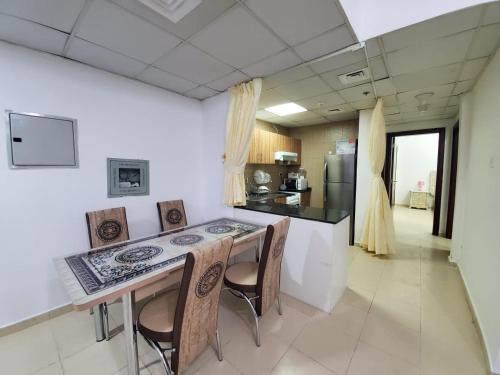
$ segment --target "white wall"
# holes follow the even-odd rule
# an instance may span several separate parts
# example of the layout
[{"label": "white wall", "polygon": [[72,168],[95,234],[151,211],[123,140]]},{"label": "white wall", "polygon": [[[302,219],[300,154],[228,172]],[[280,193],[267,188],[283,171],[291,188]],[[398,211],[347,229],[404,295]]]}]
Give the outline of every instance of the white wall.
[{"label": "white wall", "polygon": [[355,224],[355,243],[359,243],[360,241],[364,218],[369,199],[372,176],[368,152],[368,145],[370,121],[373,110],[361,110],[359,114],[358,144],[357,167],[356,190]]},{"label": "white wall", "polygon": [[[4,141],[0,143],[0,243],[2,258],[2,270],[0,274],[0,326],[8,325],[70,302],[54,270],[53,259],[74,252],[87,250],[89,246],[84,212],[92,210],[126,205],[131,238],[157,232],[159,228],[156,201],[180,198],[184,199],[189,223],[202,221],[202,192],[205,188],[204,179],[200,176],[202,152],[202,109],[201,103],[175,94],[60,58],[0,42],[0,111],[7,109],[65,116],[78,119],[80,169],[46,169],[12,170],[8,168]],[[150,160],[150,196],[107,199],[106,157],[137,158]]]},{"label": "white wall", "polygon": [[500,373],[500,326],[499,322],[500,312],[500,233],[499,229],[500,197],[500,148],[498,144],[500,137],[500,110],[498,89],[500,85],[500,54],[498,51],[477,82],[470,97],[466,97],[461,102],[462,109],[460,126],[458,167],[459,171],[457,185],[461,187],[457,198],[453,234],[461,233],[452,243],[452,251],[462,274],[484,338],[491,366],[493,372]]},{"label": "white wall", "polygon": [[437,162],[439,134],[434,133],[432,134],[424,134],[420,135],[396,137],[397,155],[396,169],[395,204],[409,205],[410,197],[409,190],[417,190],[417,182],[421,180],[425,183],[423,190],[430,191],[430,173],[437,170]]},{"label": "white wall", "polygon": [[224,216],[233,217],[233,208],[223,206],[224,176],[224,168],[222,158],[224,151],[226,121],[226,117],[229,104],[229,93],[225,92],[216,96],[203,101],[203,133],[202,182],[206,182],[205,186],[203,190],[204,217],[206,220]]},{"label": "white wall", "polygon": [[432,0],[408,1],[395,0],[339,0],[353,28],[358,40],[365,41],[371,38],[432,18],[478,4],[490,2],[492,0],[442,0],[438,1]]}]

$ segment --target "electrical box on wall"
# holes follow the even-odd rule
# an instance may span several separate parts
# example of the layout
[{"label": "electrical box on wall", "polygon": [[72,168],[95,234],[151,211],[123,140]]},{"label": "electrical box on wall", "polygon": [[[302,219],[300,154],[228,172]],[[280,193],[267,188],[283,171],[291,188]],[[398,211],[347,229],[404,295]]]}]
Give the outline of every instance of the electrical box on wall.
[{"label": "electrical box on wall", "polygon": [[77,132],[77,120],[63,117],[33,113],[18,113],[11,111],[6,111],[7,121],[7,145],[9,164],[11,168],[61,167],[72,168],[78,167]]}]

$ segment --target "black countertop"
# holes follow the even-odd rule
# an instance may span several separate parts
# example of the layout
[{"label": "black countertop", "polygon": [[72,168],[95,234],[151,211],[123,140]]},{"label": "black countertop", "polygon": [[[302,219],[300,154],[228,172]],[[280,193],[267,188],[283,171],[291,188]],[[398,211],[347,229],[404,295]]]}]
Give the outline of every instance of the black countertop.
[{"label": "black countertop", "polygon": [[282,190],[278,190],[278,192],[297,192],[302,193],[309,192],[311,191],[311,187],[309,187],[305,190],[290,189]]},{"label": "black countertop", "polygon": [[333,209],[328,209],[313,207],[304,207],[297,205],[291,205],[276,203],[272,199],[264,201],[247,201],[247,206],[237,206],[236,208],[261,212],[303,219],[335,224],[338,223],[350,215],[348,211]]}]

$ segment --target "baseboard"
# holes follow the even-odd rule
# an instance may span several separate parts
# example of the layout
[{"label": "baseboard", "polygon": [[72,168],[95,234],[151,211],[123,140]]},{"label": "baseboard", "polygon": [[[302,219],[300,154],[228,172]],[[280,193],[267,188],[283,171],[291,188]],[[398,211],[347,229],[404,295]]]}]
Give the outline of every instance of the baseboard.
[{"label": "baseboard", "polygon": [[6,336],[13,333],[20,331],[35,325],[51,319],[69,312],[73,310],[72,304],[66,304],[68,305],[63,305],[38,315],[29,318],[15,323],[11,325],[0,328],[0,337]]},{"label": "baseboard", "polygon": [[499,373],[493,371],[489,358],[486,343],[476,311],[471,298],[470,293],[464,278],[460,267],[458,263],[454,263],[459,272],[461,282],[465,292],[466,300],[472,315],[473,323],[475,325],[480,337],[479,337],[482,348],[482,352],[491,375],[500,375]]}]

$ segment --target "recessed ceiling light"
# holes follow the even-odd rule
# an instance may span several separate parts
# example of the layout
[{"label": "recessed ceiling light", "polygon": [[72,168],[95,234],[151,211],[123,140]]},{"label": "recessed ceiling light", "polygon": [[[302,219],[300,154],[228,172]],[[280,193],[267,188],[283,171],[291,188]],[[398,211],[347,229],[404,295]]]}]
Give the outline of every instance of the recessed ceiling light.
[{"label": "recessed ceiling light", "polygon": [[292,114],[303,112],[307,111],[307,109],[295,103],[291,102],[282,104],[266,108],[265,109],[266,111],[270,112],[279,116],[286,116]]}]

